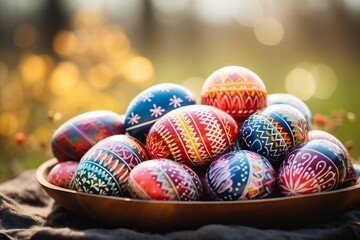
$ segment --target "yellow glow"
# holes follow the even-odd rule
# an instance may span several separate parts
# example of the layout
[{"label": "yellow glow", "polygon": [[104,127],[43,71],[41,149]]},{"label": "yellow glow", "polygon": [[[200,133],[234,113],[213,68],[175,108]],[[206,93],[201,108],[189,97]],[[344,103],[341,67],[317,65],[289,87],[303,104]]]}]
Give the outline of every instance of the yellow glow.
[{"label": "yellow glow", "polygon": [[126,55],[130,50],[130,42],[124,33],[119,30],[118,28],[112,27],[105,31],[103,39],[103,47],[106,54],[111,57],[120,57]]},{"label": "yellow glow", "polygon": [[103,89],[107,87],[108,87],[112,80],[114,74],[112,68],[104,64],[99,64],[94,66],[89,70],[88,77],[89,83],[96,88]]},{"label": "yellow glow", "polygon": [[52,134],[53,134],[51,130],[48,128],[42,127],[38,127],[33,134],[38,142],[50,143],[51,142]]},{"label": "yellow glow", "polygon": [[60,112],[62,115],[62,119],[68,119],[78,114],[78,108],[77,110],[78,104],[78,103],[76,100],[76,99],[69,97],[54,97],[49,101],[48,108],[48,109],[52,109],[53,111]]},{"label": "yellow glow", "polygon": [[87,105],[90,100],[91,100],[94,94],[91,90],[88,84],[85,83],[81,81],[77,84],[76,88],[78,92],[81,92],[81,94],[76,94],[76,97],[73,98],[73,102],[76,102],[77,105],[75,106]]},{"label": "yellow glow", "polygon": [[148,85],[154,82],[154,71],[152,63],[147,58],[139,56],[135,56],[130,59],[129,60],[125,65],[124,72],[125,77],[130,81],[137,84],[144,84]]},{"label": "yellow glow", "polygon": [[303,68],[296,67],[290,71],[286,78],[286,83],[285,81],[287,92],[296,96],[303,100],[307,100],[311,98],[313,95],[315,91],[316,87],[316,82],[312,74],[307,70]]},{"label": "yellow glow", "polygon": [[114,100],[114,98],[106,94],[96,95],[96,101],[91,101],[89,105],[90,107],[89,111],[90,110],[97,110],[101,109],[108,110],[116,112],[119,110],[115,107],[117,106]]},{"label": "yellow glow", "polygon": [[[58,65],[53,71],[50,77],[49,84],[49,89],[51,93],[58,96],[62,96],[67,94],[71,94],[75,89],[74,89],[79,79],[79,71],[76,65],[72,63],[68,62],[63,62],[58,64]],[[82,93],[78,93],[76,94],[80,94]]]},{"label": "yellow glow", "polygon": [[22,79],[23,78],[24,82],[30,85],[32,85],[44,80],[46,72],[46,64],[43,58],[37,55],[31,54],[29,54],[24,56],[21,60],[19,64],[19,68]]},{"label": "yellow glow", "polygon": [[16,110],[21,107],[21,106],[23,102],[23,92],[22,88],[20,84],[16,82],[9,82],[8,84],[4,86],[1,90],[1,94],[0,96],[2,109],[7,110]]},{"label": "yellow glow", "polygon": [[104,13],[99,9],[82,9],[78,11],[73,15],[73,17],[72,22],[76,29],[77,28],[92,28],[100,25],[104,22],[105,18]]},{"label": "yellow glow", "polygon": [[335,92],[337,85],[337,78],[334,70],[328,66],[324,64],[316,64],[310,71],[314,77],[316,82],[316,89],[314,93],[314,97],[321,99],[328,99]]},{"label": "yellow glow", "polygon": [[20,24],[22,25],[18,26],[15,32],[14,37],[14,41],[15,45],[19,48],[27,48],[33,45],[38,35],[38,33],[37,29],[33,26],[29,24]]},{"label": "yellow glow", "polygon": [[6,136],[11,136],[15,134],[18,128],[18,120],[15,114],[14,114],[10,112],[3,112],[0,116],[0,134]]},{"label": "yellow glow", "polygon": [[75,35],[73,32],[66,30],[62,30],[58,32],[57,33],[53,41],[53,47],[56,53],[63,56],[68,56],[72,54],[73,54],[74,51],[76,51],[77,44],[77,40]]},{"label": "yellow glow", "polygon": [[5,62],[0,61],[0,85],[1,85],[6,82],[9,74],[8,74],[9,72],[8,67]]},{"label": "yellow glow", "polygon": [[254,31],[256,37],[259,42],[265,45],[272,46],[278,45],[281,41],[283,38],[284,34],[284,30],[283,26],[280,21],[274,18],[270,17],[265,17],[261,19],[255,24]]},{"label": "yellow glow", "polygon": [[78,54],[82,54],[86,52],[90,48],[91,44],[91,37],[88,31],[86,31],[81,29],[74,31],[74,35],[76,39],[76,45],[75,49],[73,49],[74,52]]}]

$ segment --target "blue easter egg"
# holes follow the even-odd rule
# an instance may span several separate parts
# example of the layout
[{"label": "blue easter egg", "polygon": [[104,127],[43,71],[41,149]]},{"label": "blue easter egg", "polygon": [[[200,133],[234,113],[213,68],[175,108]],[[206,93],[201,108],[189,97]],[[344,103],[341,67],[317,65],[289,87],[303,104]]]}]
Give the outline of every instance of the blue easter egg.
[{"label": "blue easter egg", "polygon": [[305,117],[307,122],[307,126],[309,130],[312,128],[313,124],[313,119],[312,114],[308,106],[301,100],[293,95],[284,93],[274,93],[276,94],[271,94],[267,96],[267,106],[269,106],[275,104],[287,104],[292,106],[299,110]]},{"label": "blue easter egg", "polygon": [[207,170],[205,177],[205,186],[208,192],[213,199],[218,200],[230,201],[235,200],[246,200],[263,198],[269,196],[274,190],[276,179],[276,174],[271,164],[267,159],[256,153],[245,150],[240,150],[227,153],[221,156],[211,164]]},{"label": "blue easter egg", "polygon": [[290,105],[282,104],[276,104],[267,107],[258,113],[250,116],[242,125],[239,131],[240,144],[242,149],[255,152],[263,156],[274,163],[282,161],[291,150],[307,141],[307,135],[308,131],[304,115],[298,110]]},{"label": "blue easter egg", "polygon": [[171,83],[164,83],[155,85],[139,93],[130,103],[125,114],[125,125],[124,123],[125,130],[128,134],[136,138],[144,144],[146,141],[146,136],[152,126],[160,117],[177,108],[195,104],[195,98],[192,92],[186,88],[180,85]]}]

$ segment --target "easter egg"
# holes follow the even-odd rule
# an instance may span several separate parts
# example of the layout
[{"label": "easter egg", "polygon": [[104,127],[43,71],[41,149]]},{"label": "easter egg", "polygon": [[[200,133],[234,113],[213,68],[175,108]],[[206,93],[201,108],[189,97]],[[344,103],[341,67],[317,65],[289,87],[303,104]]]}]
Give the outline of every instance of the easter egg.
[{"label": "easter egg", "polygon": [[124,135],[115,135],[102,140],[93,146],[81,159],[74,175],[73,182],[73,188],[79,191],[93,194],[115,196],[128,196],[127,188],[128,178],[132,169],[141,162],[148,159],[147,153],[138,140],[130,136]]},{"label": "easter egg", "polygon": [[125,133],[124,126],[124,120],[122,116],[113,112],[104,110],[94,111],[88,112],[78,115],[62,124],[53,134],[51,143],[53,155],[57,158],[59,162],[70,161],[79,161],[84,154],[94,145],[101,140],[112,135]]},{"label": "easter egg", "polygon": [[263,198],[269,196],[274,190],[276,179],[275,171],[269,161],[261,155],[247,150],[240,150],[227,153],[221,156],[216,160],[211,163],[206,173],[205,180],[205,186],[213,199],[218,200],[230,201],[231,200],[246,200]]},{"label": "easter egg", "polygon": [[355,171],[358,178],[360,178],[360,165],[358,164],[353,164],[354,166]]},{"label": "easter egg", "polygon": [[291,150],[307,141],[307,131],[306,120],[303,114],[298,110],[290,105],[280,104],[276,104],[267,107],[258,113],[251,116],[244,122],[239,131],[239,136],[241,148],[245,150],[249,150],[258,153],[274,163],[278,163],[282,161]]},{"label": "easter egg", "polygon": [[55,165],[50,171],[48,175],[47,180],[52,184],[61,187],[66,188],[70,188],[70,186],[71,180],[77,168],[78,164],[78,162],[70,161],[65,161],[67,162],[62,162]]},{"label": "easter egg", "polygon": [[163,83],[151,87],[138,94],[131,102],[126,110],[125,119],[125,129],[128,134],[136,138],[145,144],[147,134],[152,126],[157,120],[159,118],[168,112],[183,106],[191,105],[195,104],[195,97],[188,89],[180,85],[171,83]]},{"label": "easter egg", "polygon": [[346,174],[343,184],[344,186],[348,186],[356,184],[357,176],[352,160],[352,159],[348,151],[344,145],[333,135],[324,131],[320,130],[313,130],[309,131],[308,136],[309,141],[320,139],[326,140],[334,143],[338,146],[343,150],[345,156],[345,160]]},{"label": "easter egg", "polygon": [[157,200],[195,201],[199,199],[202,192],[202,184],[199,178],[195,172],[185,165],[166,159],[156,159],[143,162],[138,165],[131,171],[128,184],[128,190],[131,196],[138,199]]},{"label": "easter egg", "polygon": [[267,95],[267,106],[269,106],[275,104],[287,104],[292,106],[299,110],[305,117],[307,122],[307,126],[309,130],[312,128],[313,122],[312,114],[310,110],[306,104],[301,100],[295,96],[290,94],[282,93],[277,93],[273,94]]},{"label": "easter egg", "polygon": [[198,167],[207,165],[218,156],[227,151],[236,139],[238,128],[236,121],[228,114],[221,110],[211,106],[201,105],[193,105],[179,108],[172,111],[160,118],[151,128],[147,137],[146,146],[151,158],[155,159],[162,158],[171,159],[191,167]]},{"label": "easter egg", "polygon": [[202,87],[201,94],[201,102],[202,104],[214,106],[225,111],[233,117],[237,122],[241,123],[252,114],[266,106],[266,98],[267,92],[264,83],[258,75],[249,69],[239,66],[229,66],[218,69],[207,78]]},{"label": "easter egg", "polygon": [[277,181],[280,194],[287,196],[298,195],[302,195],[320,192],[330,191],[336,189],[343,180],[346,174],[345,161],[345,156],[340,147],[330,141],[322,140],[313,140],[302,145],[291,152],[282,163],[280,167]]}]

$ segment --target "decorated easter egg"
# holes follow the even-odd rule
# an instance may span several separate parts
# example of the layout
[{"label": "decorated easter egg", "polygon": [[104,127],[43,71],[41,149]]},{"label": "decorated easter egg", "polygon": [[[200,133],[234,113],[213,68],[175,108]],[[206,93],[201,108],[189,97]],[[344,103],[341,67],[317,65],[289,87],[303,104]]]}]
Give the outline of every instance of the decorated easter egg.
[{"label": "decorated easter egg", "polygon": [[295,96],[290,94],[282,93],[274,93],[276,94],[271,94],[267,96],[267,106],[269,106],[275,104],[287,104],[292,106],[299,110],[305,117],[307,122],[307,126],[309,130],[312,129],[313,121],[312,114],[310,110],[306,104],[301,100]]},{"label": "decorated easter egg", "polygon": [[212,197],[212,199],[229,201],[234,200],[246,200],[263,198],[269,196],[274,190],[276,179],[275,172],[270,162],[262,156],[253,152],[245,150],[240,150],[227,153],[221,156],[216,160],[211,163],[206,173],[205,180],[205,187]]},{"label": "decorated easter egg", "polygon": [[360,178],[360,165],[358,164],[353,164],[354,166],[355,171],[358,178]]},{"label": "decorated easter egg", "polygon": [[280,104],[276,104],[267,107],[258,113],[251,116],[244,122],[239,131],[240,144],[242,149],[252,151],[258,153],[274,163],[281,162],[291,150],[307,141],[307,131],[306,120],[303,114],[298,110],[290,105]]},{"label": "decorated easter egg", "polygon": [[236,121],[227,113],[215,107],[204,105],[193,105],[179,108],[172,111],[160,118],[151,128],[147,137],[146,147],[149,153],[151,158],[155,159],[162,158],[171,159],[191,167],[198,167],[207,165],[218,156],[227,151],[236,139],[238,128]]},{"label": "decorated easter egg", "polygon": [[62,162],[55,165],[50,171],[48,175],[47,179],[50,183],[60,187],[66,188],[70,188],[70,186],[71,180],[77,168],[78,164],[78,162],[70,161],[65,161],[67,162]]},{"label": "decorated easter egg", "polygon": [[287,196],[308,194],[333,190],[336,189],[343,180],[346,174],[345,161],[345,156],[340,147],[330,141],[322,140],[313,140],[302,145],[291,152],[281,164],[277,180],[280,194]]},{"label": "decorated easter egg", "polygon": [[141,162],[148,159],[147,153],[138,140],[130,136],[124,135],[115,135],[102,140],[93,146],[81,159],[72,181],[73,188],[79,191],[93,194],[115,196],[128,196],[127,188],[128,178],[132,169]]},{"label": "decorated easter egg", "polygon": [[110,111],[101,110],[83,113],[63,123],[54,133],[52,137],[52,152],[59,162],[68,161],[79,161],[84,154],[94,145],[101,140],[112,135],[125,133],[124,126],[124,118],[120,115]]},{"label": "decorated easter egg", "polygon": [[313,130],[309,131],[308,136],[309,141],[320,139],[326,140],[334,143],[338,146],[343,150],[345,156],[345,160],[346,174],[343,184],[343,186],[348,186],[356,184],[357,176],[352,160],[352,159],[348,151],[344,145],[333,135],[324,131],[320,130]]},{"label": "decorated easter egg", "polygon": [[199,200],[202,190],[202,184],[199,178],[195,172],[185,165],[166,159],[157,159],[153,160],[149,160],[141,163],[134,168],[130,174],[128,185],[128,190],[132,198],[154,200],[169,200],[188,201]]},{"label": "decorated easter egg", "polygon": [[203,85],[201,93],[201,102],[202,104],[214,106],[225,111],[233,117],[237,122],[241,123],[252,114],[266,106],[266,98],[267,92],[264,84],[260,77],[252,71],[246,68],[239,66],[228,66],[219,69],[212,73],[206,80]]},{"label": "decorated easter egg", "polygon": [[158,118],[170,111],[180,107],[195,104],[195,97],[188,89],[180,85],[171,83],[163,83],[151,87],[138,94],[130,103],[125,115],[125,129],[127,133],[144,143],[145,143],[147,134],[152,126]]}]

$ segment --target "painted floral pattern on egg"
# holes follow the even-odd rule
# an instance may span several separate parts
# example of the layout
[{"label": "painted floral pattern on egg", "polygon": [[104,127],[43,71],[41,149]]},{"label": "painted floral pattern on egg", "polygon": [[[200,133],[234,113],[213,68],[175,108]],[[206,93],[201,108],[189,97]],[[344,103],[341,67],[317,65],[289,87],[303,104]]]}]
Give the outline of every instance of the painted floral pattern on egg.
[{"label": "painted floral pattern on egg", "polygon": [[136,138],[143,143],[145,143],[147,134],[152,125],[161,117],[170,111],[185,106],[195,104],[195,97],[188,89],[180,85],[172,83],[163,83],[161,84],[155,85],[139,93],[130,103],[126,111],[125,118],[125,129],[128,134]]},{"label": "painted floral pattern on egg", "polygon": [[324,140],[314,140],[309,142],[308,142],[292,151],[281,164],[278,176],[278,185],[280,193],[285,196],[300,195],[335,190],[343,180],[346,174],[345,159],[344,153],[338,146],[331,142]]},{"label": "painted floral pattern on egg", "polygon": [[71,187],[79,191],[93,194],[115,196],[128,196],[127,188],[128,178],[131,171],[134,167],[143,161],[147,160],[148,156],[146,151],[136,139],[126,135],[114,135],[116,136],[109,137],[101,141],[91,148],[82,158],[74,175],[72,182]]}]

